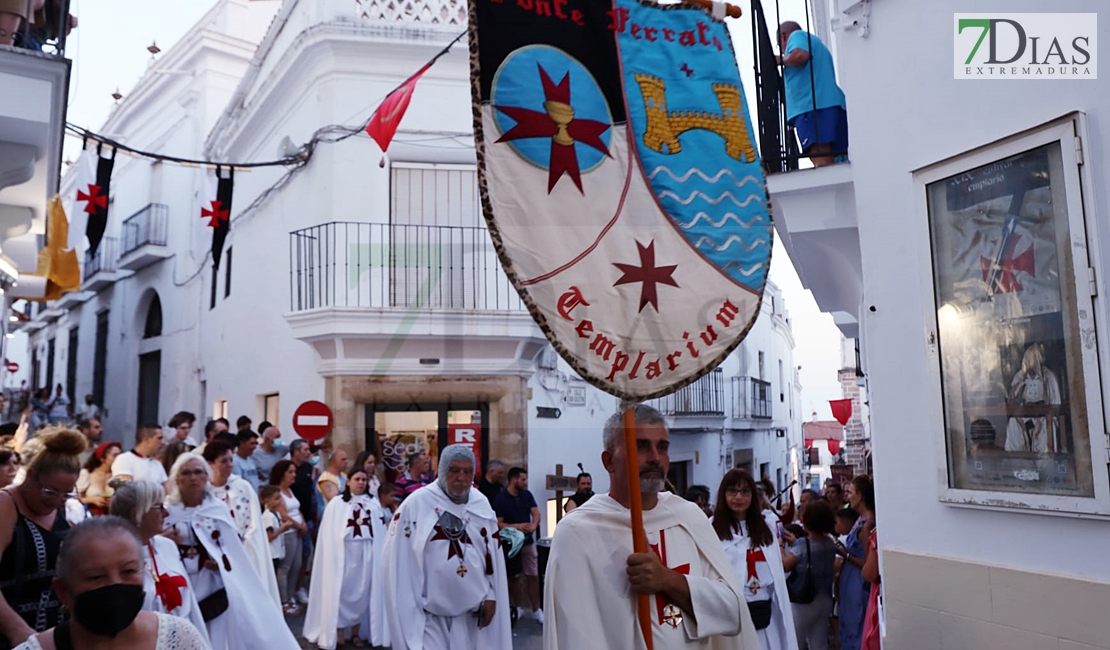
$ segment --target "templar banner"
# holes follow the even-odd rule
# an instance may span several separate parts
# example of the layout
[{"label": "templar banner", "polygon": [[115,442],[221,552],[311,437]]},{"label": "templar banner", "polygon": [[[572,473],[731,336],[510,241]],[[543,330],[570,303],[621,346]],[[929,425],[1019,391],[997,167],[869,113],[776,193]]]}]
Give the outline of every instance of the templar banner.
[{"label": "templar banner", "polygon": [[770,257],[773,233],[753,131],[726,24],[699,7],[623,0],[470,0],[470,38],[476,138],[483,205],[491,236],[508,275],[555,349],[587,380],[619,398],[641,400],[670,393],[713,369],[740,343],[759,313]]}]

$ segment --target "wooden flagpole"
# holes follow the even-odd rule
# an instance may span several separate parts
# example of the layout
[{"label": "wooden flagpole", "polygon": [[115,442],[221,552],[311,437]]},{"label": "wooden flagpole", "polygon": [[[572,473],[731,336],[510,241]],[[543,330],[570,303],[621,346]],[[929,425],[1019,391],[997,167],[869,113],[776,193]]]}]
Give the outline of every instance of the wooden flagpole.
[{"label": "wooden flagpole", "polygon": [[[635,403],[624,412],[622,417],[624,430],[625,458],[628,480],[633,546],[634,553],[648,553],[646,534],[643,524],[643,511],[639,475],[639,468],[635,424]],[[652,627],[649,594],[641,593],[637,595],[638,615],[640,628],[648,650],[653,650]]]},{"label": "wooden flagpole", "polygon": [[[742,14],[742,10],[740,6],[734,5],[729,3],[725,3],[725,16],[733,18],[740,18]],[[683,0],[687,3],[702,7],[704,9],[711,11],[715,3],[711,0]]]}]

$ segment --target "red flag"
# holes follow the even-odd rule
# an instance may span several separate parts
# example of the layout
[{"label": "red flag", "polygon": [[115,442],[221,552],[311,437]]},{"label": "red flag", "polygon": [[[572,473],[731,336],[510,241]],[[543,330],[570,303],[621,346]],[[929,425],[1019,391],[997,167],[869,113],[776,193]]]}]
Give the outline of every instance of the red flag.
[{"label": "red flag", "polygon": [[842,426],[846,425],[852,415],[852,399],[841,399],[839,400],[830,400],[829,402],[833,416]]},{"label": "red flag", "polygon": [[428,63],[399,87],[389,94],[380,105],[371,118],[366,128],[367,134],[378,143],[381,150],[385,152],[394,136],[401,120],[409,105],[416,84],[422,75],[432,64]]}]

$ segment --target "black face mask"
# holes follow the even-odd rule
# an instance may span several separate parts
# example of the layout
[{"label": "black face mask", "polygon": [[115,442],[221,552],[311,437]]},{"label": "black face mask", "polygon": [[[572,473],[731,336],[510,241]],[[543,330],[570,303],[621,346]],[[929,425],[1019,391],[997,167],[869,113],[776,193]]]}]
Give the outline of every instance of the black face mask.
[{"label": "black face mask", "polygon": [[73,614],[75,619],[80,625],[93,634],[114,638],[122,631],[131,625],[142,608],[144,600],[144,590],[142,585],[120,584],[112,584],[78,595],[75,600]]}]

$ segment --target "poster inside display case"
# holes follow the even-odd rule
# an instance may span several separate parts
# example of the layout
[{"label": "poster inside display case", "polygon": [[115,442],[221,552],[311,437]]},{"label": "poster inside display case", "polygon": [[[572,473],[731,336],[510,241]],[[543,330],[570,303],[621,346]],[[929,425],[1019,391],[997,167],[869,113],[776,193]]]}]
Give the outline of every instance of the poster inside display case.
[{"label": "poster inside display case", "polygon": [[1054,142],[927,185],[949,478],[951,488],[1083,497],[1094,495],[1082,351],[1071,241],[1085,235],[1069,220],[1059,142]]}]

